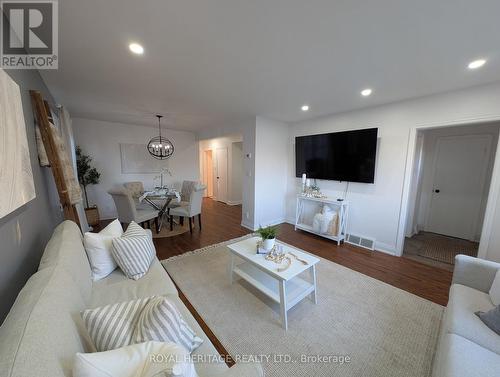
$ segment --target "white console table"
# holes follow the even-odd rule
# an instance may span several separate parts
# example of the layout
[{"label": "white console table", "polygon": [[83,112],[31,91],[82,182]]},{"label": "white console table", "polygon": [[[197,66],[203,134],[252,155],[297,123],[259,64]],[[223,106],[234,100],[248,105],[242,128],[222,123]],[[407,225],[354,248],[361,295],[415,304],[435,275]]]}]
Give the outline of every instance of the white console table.
[{"label": "white console table", "polygon": [[[295,230],[299,229],[336,241],[337,245],[338,245],[345,240],[347,231],[347,223],[349,204],[347,201],[337,201],[336,199],[307,197],[302,195],[297,195],[297,202],[295,226]],[[333,235],[325,233],[320,233],[313,230],[312,222],[312,218],[320,209],[323,205],[327,205],[338,212],[338,231],[336,235]]]}]

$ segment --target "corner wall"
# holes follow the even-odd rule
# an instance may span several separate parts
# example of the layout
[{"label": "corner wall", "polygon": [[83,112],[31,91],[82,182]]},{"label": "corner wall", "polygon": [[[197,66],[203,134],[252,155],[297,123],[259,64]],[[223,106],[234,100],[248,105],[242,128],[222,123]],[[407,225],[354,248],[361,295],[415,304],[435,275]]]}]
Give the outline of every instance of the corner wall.
[{"label": "corner wall", "polygon": [[36,198],[8,215],[0,219],[0,323],[4,320],[18,293],[30,276],[37,270],[41,256],[54,228],[62,219],[62,214],[59,208],[57,193],[50,168],[43,168],[39,166],[35,137],[34,121],[29,90],[37,90],[41,91],[45,99],[53,103],[53,99],[48,89],[43,82],[38,72],[34,70],[8,70],[7,72],[16,83],[20,86],[22,102],[32,170],[36,194]]},{"label": "corner wall", "polygon": [[255,167],[255,214],[254,227],[272,225],[285,222],[286,213],[287,181],[288,161],[287,157],[288,153],[288,125],[284,123],[271,120],[260,117],[256,117]]}]

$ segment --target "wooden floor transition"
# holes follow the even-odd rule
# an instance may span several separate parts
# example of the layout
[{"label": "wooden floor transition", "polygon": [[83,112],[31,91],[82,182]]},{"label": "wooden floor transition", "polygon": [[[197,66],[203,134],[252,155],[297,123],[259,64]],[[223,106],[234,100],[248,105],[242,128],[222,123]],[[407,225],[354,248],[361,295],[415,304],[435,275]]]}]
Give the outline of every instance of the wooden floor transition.
[{"label": "wooden floor transition", "polygon": [[[295,231],[293,226],[289,224],[280,225],[278,238],[287,243],[354,270],[441,305],[446,305],[453,272],[428,265],[403,257],[397,257],[380,252],[373,252],[346,244],[338,246],[333,242],[303,231]],[[169,238],[153,239],[157,249],[157,255],[160,260],[248,234],[249,230],[241,226],[242,210],[241,206],[231,206],[207,198],[203,199],[202,221],[202,231],[198,227],[197,221],[192,235],[189,232]],[[226,357],[228,353],[184,295],[180,291],[179,295],[217,349],[221,355]],[[101,221],[101,227],[105,225],[110,221]],[[228,365],[232,366],[231,360]]]}]

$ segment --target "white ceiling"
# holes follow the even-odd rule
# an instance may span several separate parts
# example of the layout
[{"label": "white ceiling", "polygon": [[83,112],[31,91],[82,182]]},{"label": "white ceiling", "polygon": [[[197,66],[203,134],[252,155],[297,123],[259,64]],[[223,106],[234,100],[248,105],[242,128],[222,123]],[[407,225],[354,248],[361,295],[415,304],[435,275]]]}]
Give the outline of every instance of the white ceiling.
[{"label": "white ceiling", "polygon": [[[60,57],[58,70],[41,73],[58,101],[68,106],[73,116],[155,126],[154,113],[168,114],[166,123],[172,128],[196,131],[208,127],[237,125],[241,121],[257,115],[289,122],[492,82],[500,79],[500,0],[491,0],[176,0],[60,0]],[[470,71],[465,66],[476,57],[483,57],[489,60],[482,69]],[[146,50],[144,56],[135,56],[128,51],[130,41],[140,42]],[[374,89],[372,97],[361,97],[359,91],[367,87]],[[308,113],[300,112],[300,106],[306,103],[312,108]]]}]

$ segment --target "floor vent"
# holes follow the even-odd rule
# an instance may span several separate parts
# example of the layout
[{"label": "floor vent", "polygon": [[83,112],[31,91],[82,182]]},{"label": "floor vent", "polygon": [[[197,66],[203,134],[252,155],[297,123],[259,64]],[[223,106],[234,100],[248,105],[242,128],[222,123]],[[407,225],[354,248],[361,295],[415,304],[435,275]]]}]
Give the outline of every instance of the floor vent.
[{"label": "floor vent", "polygon": [[376,240],[368,238],[359,236],[353,234],[349,234],[348,233],[346,242],[351,244],[354,245],[362,247],[374,251],[375,241]]}]

